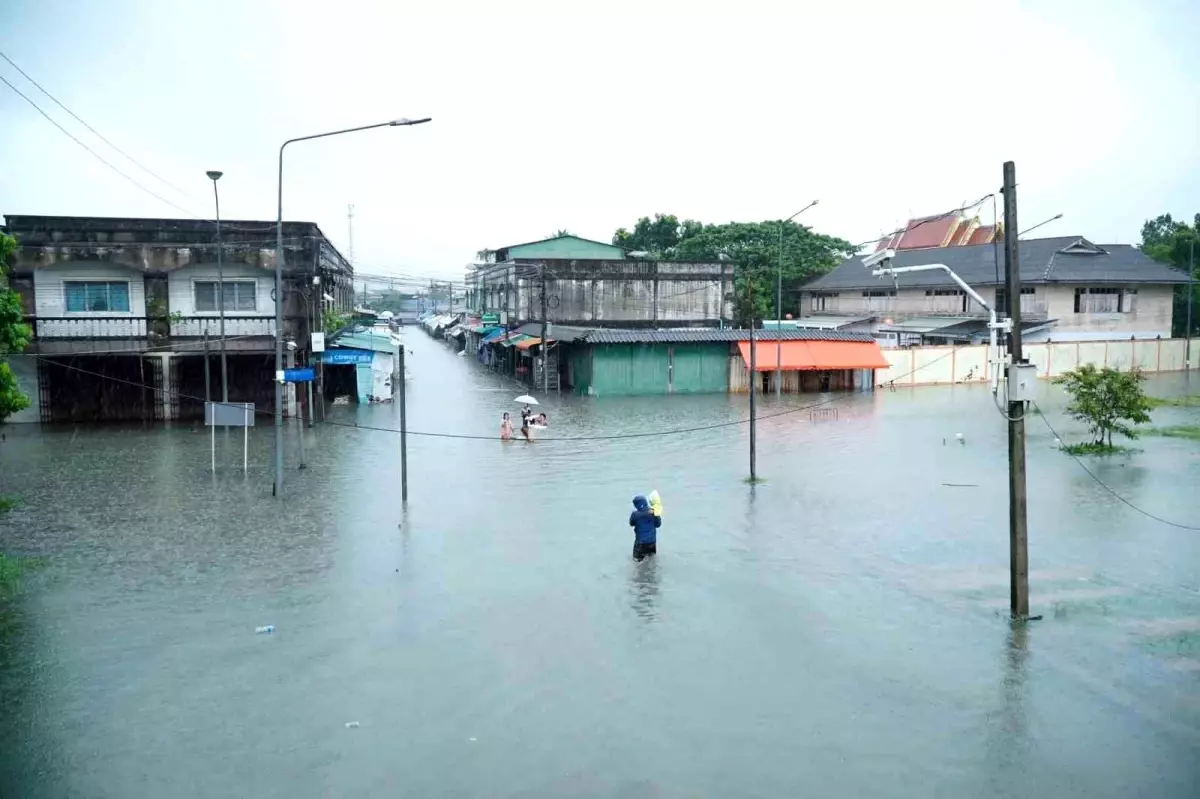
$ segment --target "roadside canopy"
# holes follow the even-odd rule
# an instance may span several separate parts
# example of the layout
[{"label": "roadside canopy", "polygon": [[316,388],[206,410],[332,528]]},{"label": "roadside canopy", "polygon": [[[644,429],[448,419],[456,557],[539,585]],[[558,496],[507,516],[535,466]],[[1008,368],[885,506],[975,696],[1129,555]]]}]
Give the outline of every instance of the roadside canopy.
[{"label": "roadside canopy", "polygon": [[[781,341],[780,365],[783,370],[846,370],[888,368],[890,364],[883,355],[877,342],[801,340]],[[777,366],[777,342],[773,340],[756,342],[756,371],[774,371]],[[750,360],[750,341],[738,341],[738,348],[748,367]]]},{"label": "roadside canopy", "polygon": [[[538,337],[532,337],[520,341],[515,345],[518,349],[523,351],[528,350],[542,343],[542,339]],[[548,342],[553,343],[554,341],[553,337],[548,338]]]}]

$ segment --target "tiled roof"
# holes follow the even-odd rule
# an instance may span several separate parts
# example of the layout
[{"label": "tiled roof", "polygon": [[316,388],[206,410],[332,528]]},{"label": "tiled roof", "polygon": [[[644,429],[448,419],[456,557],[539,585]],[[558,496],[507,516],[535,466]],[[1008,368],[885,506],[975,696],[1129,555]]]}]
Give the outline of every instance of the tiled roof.
[{"label": "tiled roof", "polygon": [[[691,329],[665,330],[643,329],[594,329],[580,339],[590,344],[700,343],[731,342],[749,340],[750,330],[738,329],[695,328]],[[787,340],[816,341],[875,341],[870,334],[828,330],[802,329],[787,329],[780,331],[756,331],[756,339],[764,341]]]},{"label": "tiled roof", "polygon": [[982,225],[974,230],[966,244],[972,245],[991,243],[995,229],[994,225]]},{"label": "tiled roof", "polygon": [[[1020,240],[1020,271],[1023,284],[1180,284],[1188,282],[1184,273],[1153,260],[1132,245],[1091,245],[1078,236]],[[1002,283],[1004,278],[1003,247],[994,247],[991,243],[970,246],[916,250],[898,250],[891,264],[897,267],[937,263],[945,264],[972,286],[997,285],[997,271]],[[806,291],[827,291],[890,288],[897,284],[902,288],[951,287],[955,284],[941,270],[901,275],[896,278],[875,278],[857,255],[845,261],[830,272],[809,282],[802,288]],[[1082,241],[1083,247],[1073,247]]]}]

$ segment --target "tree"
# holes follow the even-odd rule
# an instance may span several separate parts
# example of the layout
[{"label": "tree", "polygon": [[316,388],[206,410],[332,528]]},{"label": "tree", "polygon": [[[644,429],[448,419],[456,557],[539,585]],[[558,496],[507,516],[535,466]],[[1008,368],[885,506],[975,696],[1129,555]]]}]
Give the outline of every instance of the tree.
[{"label": "tree", "polygon": [[569,230],[563,229],[559,229],[551,236],[548,238],[559,238],[573,236],[573,234]]},{"label": "tree", "polygon": [[654,219],[643,217],[638,220],[632,232],[620,227],[612,237],[612,243],[632,252],[646,252],[650,258],[658,260],[674,260],[677,246],[682,240],[698,233],[703,229],[703,224],[694,220],[686,220],[681,223],[675,215],[655,214]]},{"label": "tree", "polygon": [[1056,379],[1072,397],[1066,411],[1073,417],[1088,424],[1094,441],[1087,449],[1094,451],[1113,451],[1112,437],[1115,432],[1133,440],[1138,434],[1134,426],[1148,422],[1151,405],[1142,388],[1145,378],[1139,370],[1122,372],[1109,367],[1098,369],[1092,364],[1085,364]]},{"label": "tree", "polygon": [[0,232],[0,425],[13,414],[27,408],[30,403],[30,399],[19,390],[15,376],[7,360],[9,354],[22,352],[30,341],[31,329],[24,321],[19,295],[8,287],[9,266],[17,248],[16,238]]},{"label": "tree", "polygon": [[[854,247],[843,239],[815,233],[809,228],[795,222],[766,221],[755,223],[733,222],[721,225],[704,225],[700,231],[681,240],[675,251],[678,260],[728,260],[735,264],[735,321],[742,326],[776,316],[776,281],[780,266],[780,232],[783,232],[782,275],[784,299],[783,313],[799,311],[794,298],[801,285],[813,278],[829,271],[854,252]],[[751,283],[753,290],[753,306],[750,301]]]},{"label": "tree", "polygon": [[[1142,237],[1141,248],[1149,257],[1177,268],[1186,273],[1193,269],[1192,280],[1200,279],[1200,265],[1191,264],[1193,246],[1200,250],[1200,214],[1196,214],[1192,225],[1175,221],[1170,214],[1165,214],[1144,223],[1141,233]],[[1192,286],[1193,317],[1191,331],[1186,331],[1187,315],[1188,286],[1179,286],[1175,292],[1172,336],[1196,335],[1200,330],[1200,286],[1194,282]]]},{"label": "tree", "polygon": [[[780,230],[783,229],[783,274],[784,312],[797,310],[794,295],[804,282],[828,271],[854,253],[854,247],[846,240],[815,233],[809,228],[795,222],[768,221],[753,223],[735,222],[707,225],[694,220],[679,221],[675,215],[655,214],[654,219],[640,217],[632,232],[622,227],[614,233],[612,243],[635,252],[644,251],[655,260],[728,261],[735,265],[734,297],[735,324],[748,325],[750,321],[776,317],[776,278],[780,261]],[[749,300],[753,283],[753,308]]]}]

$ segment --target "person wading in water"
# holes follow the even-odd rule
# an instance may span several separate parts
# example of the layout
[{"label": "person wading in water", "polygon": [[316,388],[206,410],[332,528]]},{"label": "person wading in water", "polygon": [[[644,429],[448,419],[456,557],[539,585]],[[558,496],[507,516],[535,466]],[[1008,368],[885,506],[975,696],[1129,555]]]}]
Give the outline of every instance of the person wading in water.
[{"label": "person wading in water", "polygon": [[632,500],[635,510],[630,514],[629,525],[634,528],[635,536],[635,542],[633,546],[633,557],[635,561],[640,561],[648,556],[656,554],[656,540],[657,530],[661,525],[661,518],[653,513],[645,496],[639,495]]}]

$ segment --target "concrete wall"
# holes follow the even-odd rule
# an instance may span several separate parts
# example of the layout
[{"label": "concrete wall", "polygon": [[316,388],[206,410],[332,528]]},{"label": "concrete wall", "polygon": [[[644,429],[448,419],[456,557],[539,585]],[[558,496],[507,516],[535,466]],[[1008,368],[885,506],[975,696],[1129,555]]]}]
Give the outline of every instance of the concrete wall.
[{"label": "concrete wall", "polygon": [[[1022,312],[1025,319],[1056,319],[1056,324],[1041,337],[1058,338],[1116,338],[1120,333],[1143,338],[1167,337],[1171,334],[1173,287],[1164,285],[1138,285],[1134,311],[1118,313],[1075,313],[1075,285],[1036,285],[1033,294],[1022,294],[1021,301]],[[924,289],[904,288],[897,291],[895,296],[864,296],[864,290],[841,290],[822,299],[810,292],[803,294],[801,317],[824,313],[890,315],[900,318],[930,314],[963,314],[962,297],[953,295],[927,296]],[[996,299],[995,287],[977,287],[983,299],[994,306]],[[967,301],[966,315],[981,315],[985,313],[977,303]],[[882,279],[875,291],[893,291],[894,285]]]},{"label": "concrete wall", "polygon": [[[1037,366],[1039,378],[1053,378],[1086,363],[1126,370],[1135,366],[1147,373],[1179,371],[1187,368],[1184,361],[1186,341],[1182,339],[1137,340],[1122,339],[1113,341],[1048,342],[1024,345],[1023,352],[1030,362]],[[987,382],[990,376],[986,345],[969,345],[960,347],[939,346],[881,350],[892,367],[876,371],[876,382],[881,383],[892,381],[901,386],[945,384],[965,382]],[[1191,369],[1200,369],[1200,340],[1193,339],[1191,349]]]},{"label": "concrete wall", "polygon": [[[653,262],[587,260],[545,261],[546,273],[547,315],[550,321],[562,324],[592,324],[681,326],[692,325],[716,327],[732,318],[733,265],[724,263]],[[540,264],[520,264],[507,269],[503,267],[481,279],[482,312],[497,312],[511,311],[510,323],[541,320],[541,283],[536,274]]]},{"label": "concrete wall", "polygon": [[[198,312],[195,308],[194,282],[199,281],[217,281],[217,265],[213,263],[183,267],[168,274],[168,304],[170,313],[179,313],[186,317],[204,317],[200,319],[191,318],[171,325],[171,335],[176,336],[202,336],[206,326],[211,337],[217,336],[219,328],[219,312]],[[241,317],[226,320],[226,337],[245,336],[267,336],[273,334],[275,306],[272,296],[275,276],[265,270],[245,264],[229,264],[224,266],[224,280],[251,280],[255,282],[255,296],[256,306],[253,311],[226,308],[225,317]],[[258,317],[258,319],[247,319],[243,317]]]},{"label": "concrete wall", "polygon": [[[90,262],[66,262],[37,269],[33,272],[35,313],[39,320],[37,333],[40,338],[89,336],[96,337],[133,337],[146,335],[146,310],[144,273],[120,265]],[[98,312],[70,313],[66,311],[64,282],[73,280],[92,281],[116,281],[129,283],[130,312]],[[47,318],[57,318],[63,321],[46,322]],[[110,321],[96,321],[98,317]]]},{"label": "concrete wall", "polygon": [[1147,285],[1138,286],[1135,308],[1132,312],[1114,313],[1074,313],[1076,285],[1055,285],[1038,288],[1045,292],[1048,317],[1058,320],[1050,335],[1053,339],[1061,332],[1069,335],[1078,332],[1124,334],[1137,334],[1139,338],[1169,337],[1171,333],[1173,302],[1173,286]]}]

